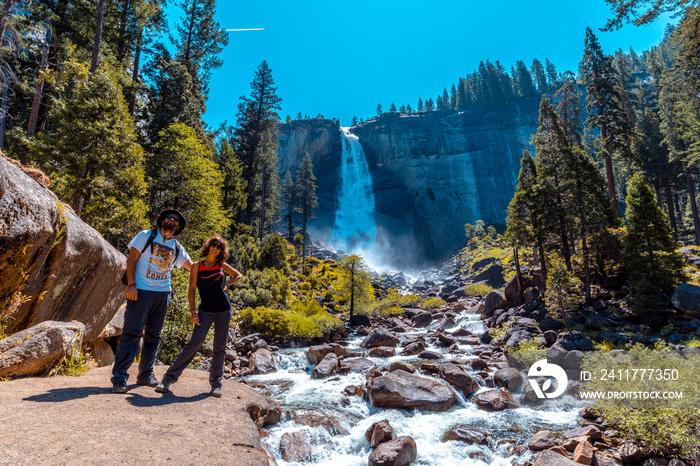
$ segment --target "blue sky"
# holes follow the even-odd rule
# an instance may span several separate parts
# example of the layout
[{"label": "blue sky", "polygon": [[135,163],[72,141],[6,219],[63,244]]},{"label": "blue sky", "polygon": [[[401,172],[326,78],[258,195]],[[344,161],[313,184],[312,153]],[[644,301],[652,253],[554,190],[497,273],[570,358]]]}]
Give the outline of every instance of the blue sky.
[{"label": "blue sky", "polygon": [[[559,71],[576,70],[583,51],[585,27],[590,26],[596,33],[606,53],[633,48],[639,53],[661,41],[668,18],[663,18],[650,26],[638,27],[627,25],[615,32],[599,32],[611,13],[603,0],[590,0],[574,2],[505,0],[495,3],[465,0],[400,1],[384,0],[346,2],[306,0],[293,1],[261,0],[256,2],[225,0],[219,1],[216,17],[222,28],[265,28],[265,31],[231,32],[229,44],[222,53],[223,67],[214,71],[205,120],[213,128],[226,120],[233,125],[240,95],[248,95],[256,67],[265,59],[271,68],[282,102],[281,119],[298,113],[339,118],[343,126],[348,126],[353,116],[366,119],[374,115],[380,102],[386,111],[392,102],[398,107],[409,103],[415,109],[419,97],[433,99],[461,77],[476,69],[481,60],[500,61],[507,69],[521,59],[529,66],[534,58],[551,60]],[[179,13],[170,8],[168,12],[171,23]]]}]

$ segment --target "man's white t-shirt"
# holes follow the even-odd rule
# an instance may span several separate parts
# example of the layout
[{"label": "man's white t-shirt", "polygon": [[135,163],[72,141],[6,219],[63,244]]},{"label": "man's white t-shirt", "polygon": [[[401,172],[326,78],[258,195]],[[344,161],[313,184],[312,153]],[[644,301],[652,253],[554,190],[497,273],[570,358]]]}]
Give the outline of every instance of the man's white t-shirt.
[{"label": "man's white t-shirt", "polygon": [[[179,254],[175,262],[175,239],[164,240],[159,230],[151,245],[142,252],[137,262],[135,277],[136,288],[140,290],[157,291],[171,291],[170,274],[173,266],[181,267],[190,257],[182,245],[179,246]],[[140,252],[144,248],[152,230],[144,230],[136,235],[131,241],[128,246]]]}]

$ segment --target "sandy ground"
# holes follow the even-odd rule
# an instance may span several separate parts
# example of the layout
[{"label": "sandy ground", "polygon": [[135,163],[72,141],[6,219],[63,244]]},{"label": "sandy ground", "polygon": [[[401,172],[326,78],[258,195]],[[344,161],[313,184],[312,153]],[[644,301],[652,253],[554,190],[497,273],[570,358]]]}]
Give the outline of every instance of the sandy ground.
[{"label": "sandy ground", "polygon": [[[0,464],[20,465],[29,464],[72,465],[81,464],[171,464],[176,465],[199,464],[256,465],[274,464],[261,446],[258,429],[247,411],[251,405],[264,404],[260,395],[245,385],[230,381],[224,381],[222,398],[210,397],[207,373],[188,369],[176,384],[171,385],[171,393],[159,394],[153,388],[129,384],[129,391],[126,395],[110,394],[111,366],[93,370],[79,377],[24,378],[0,383]],[[156,376],[160,379],[166,368],[156,366]],[[136,379],[131,371],[130,383]]]}]

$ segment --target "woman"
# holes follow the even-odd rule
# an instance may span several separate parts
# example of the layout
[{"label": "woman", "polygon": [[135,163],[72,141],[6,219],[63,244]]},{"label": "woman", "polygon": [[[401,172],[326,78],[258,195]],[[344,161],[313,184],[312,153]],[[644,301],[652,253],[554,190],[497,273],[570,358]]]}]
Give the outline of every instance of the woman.
[{"label": "woman", "polygon": [[[239,281],[243,275],[225,262],[229,256],[228,244],[225,239],[217,235],[209,239],[200,250],[203,260],[192,265],[189,282],[188,297],[192,321],[195,325],[191,338],[165,374],[162,380],[155,388],[156,392],[164,393],[169,391],[170,384],[175,383],[202,345],[213,322],[214,325],[213,354],[210,371],[211,396],[221,397],[221,390],[226,347],[230,322],[232,315],[230,302],[226,292],[227,287]],[[195,308],[195,288],[198,288],[201,301],[198,313]],[[230,280],[225,281],[226,274],[230,276]]]}]

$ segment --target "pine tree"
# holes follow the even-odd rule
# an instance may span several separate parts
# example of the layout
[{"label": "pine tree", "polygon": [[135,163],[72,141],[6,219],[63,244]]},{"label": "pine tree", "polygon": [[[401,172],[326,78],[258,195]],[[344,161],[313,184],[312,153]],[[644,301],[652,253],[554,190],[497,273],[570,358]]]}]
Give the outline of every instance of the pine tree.
[{"label": "pine tree", "polygon": [[65,61],[62,77],[73,84],[71,91],[66,94],[60,105],[52,108],[50,117],[59,123],[55,130],[41,133],[39,137],[31,141],[30,146],[35,152],[33,158],[51,175],[53,191],[72,206],[73,211],[114,245],[123,247],[128,239],[145,225],[144,220],[147,208],[144,200],[146,185],[144,178],[144,155],[142,147],[138,143],[133,121],[129,114],[116,71],[105,64],[89,75],[87,65],[72,59]]},{"label": "pine tree", "polygon": [[532,76],[530,72],[522,61],[517,61],[514,78],[514,94],[519,97],[532,97],[538,94],[532,80]]},{"label": "pine tree", "polygon": [[548,88],[548,93],[559,87],[561,83],[560,80],[560,76],[555,67],[548,59],[546,59],[545,66],[546,71]]},{"label": "pine tree", "polygon": [[435,109],[435,105],[433,100],[431,99],[433,98],[430,98],[426,101],[425,106],[425,111],[428,112],[433,112]]},{"label": "pine tree", "polygon": [[366,266],[362,257],[355,255],[350,255],[341,260],[339,269],[340,269],[338,289],[343,299],[348,303],[349,309],[349,323],[353,326],[353,316],[355,311],[359,305],[367,303],[373,296],[373,289],[369,280],[369,274],[366,270]]},{"label": "pine tree", "polygon": [[234,144],[242,169],[243,178],[246,182],[246,208],[240,219],[243,223],[257,227],[258,237],[260,240],[274,222],[277,205],[277,196],[279,189],[276,170],[277,160],[278,131],[276,125],[279,117],[276,111],[280,109],[281,99],[277,96],[271,71],[264,60],[256,71],[254,79],[251,83],[251,93],[249,97],[242,96],[238,108]]},{"label": "pine tree", "polygon": [[176,123],[162,132],[148,157],[147,165],[148,173],[150,211],[154,215],[166,208],[179,209],[188,220],[188,227],[178,239],[185,244],[193,246],[200,245],[213,234],[220,234],[228,231],[230,222],[222,205],[222,190],[224,179],[218,167],[212,160],[212,154],[206,143],[197,134],[194,130],[181,123]]},{"label": "pine tree", "polygon": [[544,68],[539,60],[535,58],[533,61],[531,68],[531,74],[533,78],[538,94],[546,94],[548,90],[546,77]]},{"label": "pine tree", "polygon": [[563,128],[572,145],[578,146],[582,146],[582,137],[580,119],[580,93],[572,72],[568,71],[563,75],[564,82],[560,89],[553,95],[557,102],[556,108]]},{"label": "pine tree", "polygon": [[246,206],[246,196],[245,192],[246,182],[242,177],[242,168],[228,139],[224,137],[221,141],[214,160],[218,164],[219,169],[223,176],[222,197],[222,207],[226,210],[228,218],[232,219],[237,218]]},{"label": "pine tree", "polygon": [[397,111],[396,107],[394,103],[392,103],[389,110],[391,112],[397,112]]},{"label": "pine tree", "polygon": [[379,117],[383,112],[382,105],[380,104],[377,105],[376,113]]},{"label": "pine tree", "polygon": [[292,178],[290,170],[286,170],[282,183],[280,202],[281,211],[283,212],[282,219],[287,228],[287,238],[292,239],[294,231],[294,221],[298,208],[298,199],[296,186]]},{"label": "pine tree", "polygon": [[424,112],[425,110],[424,102],[423,102],[422,98],[419,97],[417,107],[417,112]]},{"label": "pine tree", "polygon": [[309,220],[315,217],[315,210],[318,206],[318,199],[316,195],[316,178],[313,172],[313,165],[310,153],[306,152],[297,170],[296,178],[297,182],[298,207],[302,218],[302,233],[304,240],[302,248],[302,259],[305,260],[305,251],[307,231],[307,225]]},{"label": "pine tree", "polygon": [[643,181],[641,174],[637,173],[633,176],[628,185],[626,201],[627,207],[625,218],[628,227],[625,239],[625,258],[626,266],[634,292],[633,310],[639,315],[652,320],[661,308],[663,296],[671,292],[675,286],[684,280],[683,272],[684,262],[683,257],[675,251],[677,246],[671,235],[671,228],[667,218],[658,206],[651,190]]},{"label": "pine tree", "polygon": [[597,127],[600,131],[601,154],[605,162],[608,190],[613,211],[619,218],[619,212],[612,161],[614,156],[628,160],[632,159],[631,147],[633,135],[627,114],[622,106],[621,89],[616,79],[610,57],[605,56],[596,38],[591,29],[587,27],[584,53],[580,70],[583,82],[587,84],[587,110],[590,114],[584,123],[590,128]]}]

